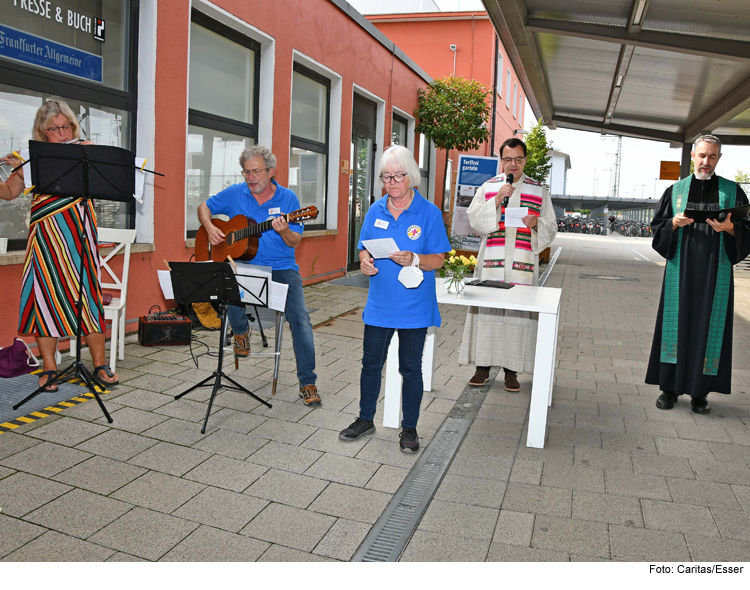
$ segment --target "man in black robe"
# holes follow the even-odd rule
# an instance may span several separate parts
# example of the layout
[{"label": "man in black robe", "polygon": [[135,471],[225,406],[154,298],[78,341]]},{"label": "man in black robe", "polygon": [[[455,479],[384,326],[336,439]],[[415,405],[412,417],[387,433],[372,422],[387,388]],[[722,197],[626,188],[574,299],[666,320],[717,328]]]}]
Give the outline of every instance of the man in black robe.
[{"label": "man in black robe", "polygon": [[710,412],[706,396],[710,391],[729,394],[731,389],[733,310],[734,293],[732,265],[742,261],[750,252],[750,224],[747,218],[733,220],[730,213],[723,222],[713,218],[699,223],[690,217],[692,211],[711,211],[748,205],[748,198],[737,184],[713,174],[721,155],[721,142],[716,136],[705,135],[698,138],[691,154],[695,167],[694,175],[675,184],[666,190],[657,206],[652,224],[653,248],[668,260],[645,383],[658,385],[662,392],[656,402],[657,408],[667,410],[672,408],[681,394],[690,395],[693,412],[704,414]]}]

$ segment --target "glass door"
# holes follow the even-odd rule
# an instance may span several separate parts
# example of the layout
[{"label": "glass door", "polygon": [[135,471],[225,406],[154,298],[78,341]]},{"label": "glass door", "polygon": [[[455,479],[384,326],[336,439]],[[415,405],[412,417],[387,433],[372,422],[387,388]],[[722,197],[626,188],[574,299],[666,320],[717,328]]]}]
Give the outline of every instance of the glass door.
[{"label": "glass door", "polygon": [[348,271],[359,270],[359,250],[357,246],[365,216],[370,206],[374,201],[374,192],[375,134],[376,105],[355,95],[350,154],[351,169],[350,182],[350,207]]}]

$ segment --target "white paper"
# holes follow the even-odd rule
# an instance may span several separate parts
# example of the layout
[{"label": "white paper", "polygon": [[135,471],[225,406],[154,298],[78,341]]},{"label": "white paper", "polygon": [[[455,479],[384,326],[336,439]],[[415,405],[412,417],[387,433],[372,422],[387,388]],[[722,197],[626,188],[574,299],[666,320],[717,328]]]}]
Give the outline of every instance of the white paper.
[{"label": "white paper", "polygon": [[462,196],[474,196],[475,192],[478,187],[473,186],[469,185],[460,185],[459,188],[459,194]]},{"label": "white paper", "polygon": [[171,278],[171,274],[169,270],[157,270],[158,275],[159,283],[163,293],[165,299],[169,300],[173,300],[174,298],[173,288]]},{"label": "white paper", "polygon": [[391,238],[381,238],[383,239],[363,240],[362,242],[368,252],[376,259],[388,258],[390,254],[399,251],[399,249],[395,241]]},{"label": "white paper", "polygon": [[235,260],[236,266],[236,274],[246,276],[261,277],[265,277],[271,280],[272,276],[272,267],[268,266],[255,265],[239,260]]},{"label": "white paper", "polygon": [[283,283],[271,282],[270,286],[271,290],[268,303],[268,307],[277,311],[284,312],[288,289],[288,285]]},{"label": "white paper", "polygon": [[505,227],[526,227],[522,220],[522,218],[528,215],[528,207],[507,207],[505,210]]}]

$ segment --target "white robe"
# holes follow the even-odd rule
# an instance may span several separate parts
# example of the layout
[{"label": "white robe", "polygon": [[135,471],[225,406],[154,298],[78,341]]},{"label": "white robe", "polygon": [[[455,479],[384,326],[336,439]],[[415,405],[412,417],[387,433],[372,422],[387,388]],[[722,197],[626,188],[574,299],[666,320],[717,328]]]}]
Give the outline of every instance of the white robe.
[{"label": "white robe", "polygon": [[[521,373],[533,373],[538,319],[538,313],[470,307],[468,311],[458,361],[460,365],[473,363],[479,366],[497,366]],[[537,194],[540,188],[543,200],[537,230],[531,232],[531,244],[535,262],[533,278],[533,285],[537,286],[539,282],[539,253],[550,246],[557,232],[557,221],[549,192],[546,188],[527,184],[524,189],[525,174],[513,185],[515,190],[508,203],[509,208],[520,206],[521,191]],[[467,212],[470,224],[475,231],[483,236],[474,277],[482,279],[483,264],[486,247],[487,235],[497,230],[502,210],[495,206],[495,199],[485,200],[486,184],[478,189]],[[506,282],[510,282],[516,234],[516,228],[506,228],[505,235],[506,263],[504,269]]]}]

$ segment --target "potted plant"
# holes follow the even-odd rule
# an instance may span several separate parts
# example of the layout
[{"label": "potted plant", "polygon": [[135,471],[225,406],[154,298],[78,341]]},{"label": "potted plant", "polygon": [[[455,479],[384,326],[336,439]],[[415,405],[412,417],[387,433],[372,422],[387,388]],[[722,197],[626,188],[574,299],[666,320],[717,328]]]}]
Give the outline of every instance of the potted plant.
[{"label": "potted plant", "polygon": [[451,250],[448,254],[440,270],[440,275],[444,280],[445,289],[450,293],[460,294],[464,290],[465,284],[465,277],[467,273],[473,272],[478,260],[472,255],[468,258],[463,255],[457,255],[455,250]]}]

